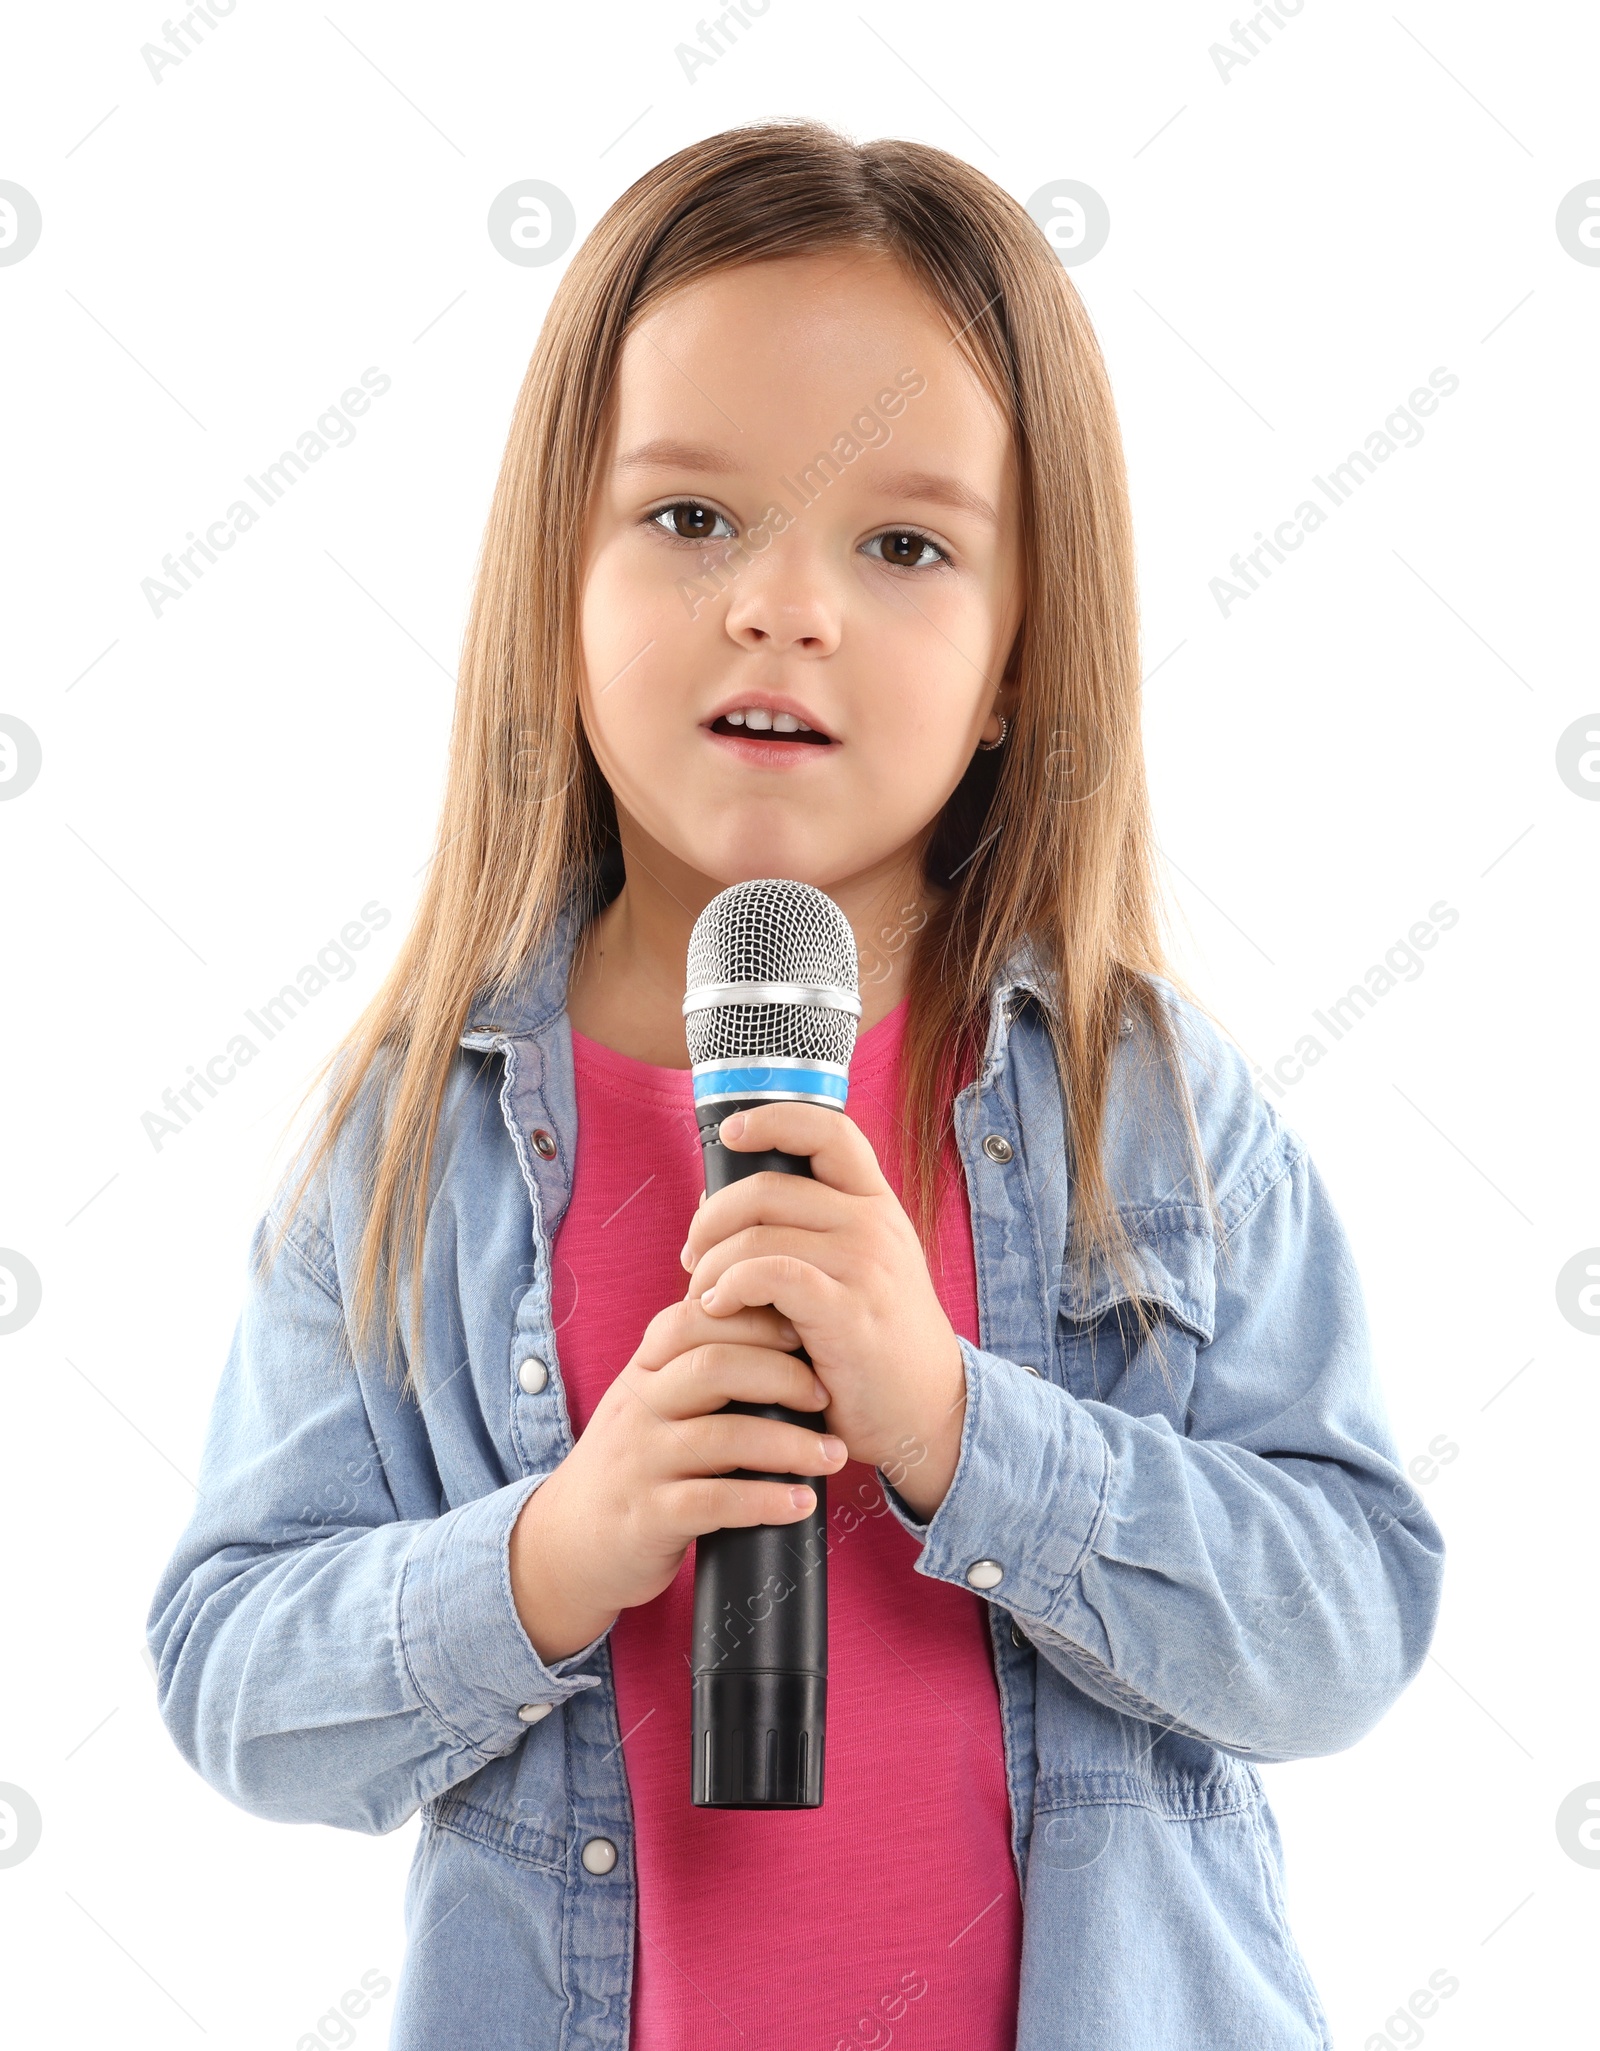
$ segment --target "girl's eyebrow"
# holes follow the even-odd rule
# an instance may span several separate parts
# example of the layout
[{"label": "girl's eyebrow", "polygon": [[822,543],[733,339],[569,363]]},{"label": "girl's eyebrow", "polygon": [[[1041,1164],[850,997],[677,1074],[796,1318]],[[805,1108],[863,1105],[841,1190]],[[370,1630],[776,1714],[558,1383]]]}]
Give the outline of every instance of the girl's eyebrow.
[{"label": "girl's eyebrow", "polygon": [[732,472],[740,467],[738,460],[726,451],[712,445],[699,445],[664,436],[648,442],[616,458],[613,468],[619,471],[647,468],[684,468],[721,473]]},{"label": "girl's eyebrow", "polygon": [[[965,512],[998,527],[1000,518],[988,499],[956,478],[920,470],[874,475],[874,485],[888,496],[924,500]],[[617,457],[613,468],[619,471],[653,468],[694,470],[723,474],[741,469],[739,460],[720,447],[685,442],[670,438],[657,438]]]},{"label": "girl's eyebrow", "polygon": [[990,501],[977,491],[953,477],[921,471],[908,471],[874,476],[875,487],[889,496],[916,499],[942,504],[955,510],[965,511],[993,525],[999,526],[999,516]]}]

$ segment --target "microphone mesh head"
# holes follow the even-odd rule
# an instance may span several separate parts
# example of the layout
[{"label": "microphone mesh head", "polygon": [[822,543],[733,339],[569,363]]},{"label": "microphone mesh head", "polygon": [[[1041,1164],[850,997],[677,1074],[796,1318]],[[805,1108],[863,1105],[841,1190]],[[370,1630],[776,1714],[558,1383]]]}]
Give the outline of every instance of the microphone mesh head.
[{"label": "microphone mesh head", "polygon": [[[727,983],[793,983],[839,987],[858,994],[857,950],[852,928],[840,908],[822,890],[788,879],[758,879],[731,886],[712,899],[694,924],[688,955],[688,988]],[[688,1049],[694,1065],[751,1056],[826,1061],[848,1066],[859,1021],[847,1012],[810,1004],[728,1004],[689,1014],[685,1021]]]}]

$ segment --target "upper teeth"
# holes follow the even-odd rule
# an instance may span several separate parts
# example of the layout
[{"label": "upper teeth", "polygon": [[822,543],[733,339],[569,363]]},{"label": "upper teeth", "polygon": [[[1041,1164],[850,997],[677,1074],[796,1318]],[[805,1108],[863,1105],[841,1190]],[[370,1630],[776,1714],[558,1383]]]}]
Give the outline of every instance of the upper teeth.
[{"label": "upper teeth", "polygon": [[724,716],[730,725],[745,725],[756,731],[774,730],[787,733],[813,730],[806,722],[787,712],[770,713],[763,708],[753,707],[728,712]]}]

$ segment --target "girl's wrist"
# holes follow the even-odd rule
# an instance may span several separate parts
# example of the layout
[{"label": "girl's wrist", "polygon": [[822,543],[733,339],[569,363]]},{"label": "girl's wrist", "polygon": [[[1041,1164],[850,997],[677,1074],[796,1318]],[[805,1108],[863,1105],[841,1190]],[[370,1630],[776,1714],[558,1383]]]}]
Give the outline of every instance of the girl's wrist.
[{"label": "girl's wrist", "polygon": [[550,1514],[555,1502],[541,1502],[551,1484],[547,1481],[528,1498],[511,1531],[509,1563],[513,1600],[524,1631],[534,1652],[547,1666],[584,1648],[610,1626],[619,1612],[597,1607],[572,1589],[557,1548],[551,1544]]},{"label": "girl's wrist", "polygon": [[934,1441],[927,1442],[924,1455],[913,1464],[885,1468],[886,1476],[919,1523],[929,1522],[948,1494],[958,1464],[965,1404],[963,1396],[959,1410]]},{"label": "girl's wrist", "polygon": [[959,1462],[966,1407],[965,1362],[952,1332],[955,1357],[953,1393],[941,1403],[932,1425],[903,1439],[893,1455],[877,1464],[896,1492],[920,1522],[928,1523],[947,1495]]}]

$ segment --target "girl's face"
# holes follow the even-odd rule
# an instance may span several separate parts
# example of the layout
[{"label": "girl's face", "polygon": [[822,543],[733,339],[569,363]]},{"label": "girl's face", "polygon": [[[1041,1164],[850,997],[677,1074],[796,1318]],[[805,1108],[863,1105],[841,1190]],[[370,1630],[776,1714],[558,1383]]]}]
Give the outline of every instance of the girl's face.
[{"label": "girl's face", "polygon": [[627,852],[696,888],[779,874],[824,887],[899,874],[1007,703],[999,688],[1023,609],[1015,456],[1008,427],[939,311],[896,263],[853,249],[723,270],[668,297],[630,334],[622,350],[612,421],[588,528],[581,628],[584,728],[616,800]]}]

